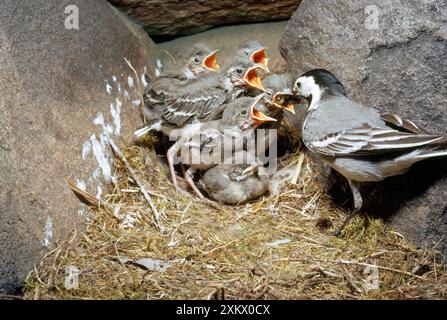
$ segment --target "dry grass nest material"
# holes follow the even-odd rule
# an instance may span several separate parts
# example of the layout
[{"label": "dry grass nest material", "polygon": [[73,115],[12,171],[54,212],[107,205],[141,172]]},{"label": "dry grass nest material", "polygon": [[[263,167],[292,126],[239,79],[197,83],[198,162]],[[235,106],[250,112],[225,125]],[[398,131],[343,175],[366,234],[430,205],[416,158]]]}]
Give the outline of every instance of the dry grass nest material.
[{"label": "dry grass nest material", "polygon": [[[327,198],[317,181],[312,162],[300,151],[281,164],[285,166],[295,166],[300,172],[297,182],[280,184],[280,193],[242,206],[212,206],[200,202],[196,197],[176,194],[165,170],[150,146],[152,142],[148,137],[147,145],[139,146],[121,147],[126,159],[144,184],[161,217],[166,232],[162,235],[156,226],[151,210],[125,165],[118,160],[114,170],[116,181],[109,186],[100,204],[92,206],[89,211],[90,218],[85,234],[74,233],[47,255],[28,277],[24,297],[30,299],[324,299],[410,299],[445,298],[447,291],[447,274],[437,253],[420,250],[408,242],[398,233],[384,226],[381,220],[358,216],[346,227],[344,238],[335,238],[328,235],[327,229],[340,224],[347,212]],[[80,270],[78,289],[65,289],[66,269],[73,265]],[[143,265],[136,261],[145,258]]]}]

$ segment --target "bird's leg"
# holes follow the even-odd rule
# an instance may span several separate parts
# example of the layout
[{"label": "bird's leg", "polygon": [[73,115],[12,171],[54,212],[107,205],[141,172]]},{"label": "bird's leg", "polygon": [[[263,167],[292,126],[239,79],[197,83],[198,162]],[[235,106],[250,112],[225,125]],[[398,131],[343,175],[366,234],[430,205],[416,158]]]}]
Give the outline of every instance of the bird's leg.
[{"label": "bird's leg", "polygon": [[179,190],[178,186],[177,179],[174,167],[174,157],[180,149],[182,142],[182,140],[178,140],[173,146],[171,146],[167,152],[167,159],[173,184],[175,188],[176,192],[180,191]]},{"label": "bird's leg", "polygon": [[354,209],[345,219],[342,224],[333,234],[335,236],[340,236],[342,231],[352,218],[359,212],[362,207],[363,203],[362,197],[358,187],[358,182],[348,179],[349,184],[353,197],[354,205]]},{"label": "bird's leg", "polygon": [[188,184],[200,199],[204,201],[208,201],[207,200],[200,191],[195,184],[193,180],[195,170],[191,168],[189,168],[185,173],[185,179]]}]

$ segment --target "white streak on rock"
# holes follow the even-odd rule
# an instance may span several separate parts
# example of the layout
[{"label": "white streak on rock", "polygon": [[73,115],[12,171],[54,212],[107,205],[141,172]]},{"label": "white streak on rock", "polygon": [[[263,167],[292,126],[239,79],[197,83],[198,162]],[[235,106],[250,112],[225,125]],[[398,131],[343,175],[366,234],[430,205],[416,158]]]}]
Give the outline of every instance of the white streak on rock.
[{"label": "white streak on rock", "polygon": [[108,136],[113,135],[114,130],[112,125],[108,124],[106,127],[107,130],[107,134],[110,135]]},{"label": "white streak on rock", "polygon": [[86,183],[82,180],[81,179],[77,179],[76,186],[80,189],[84,191],[85,191],[87,187],[86,188]]},{"label": "white streak on rock", "polygon": [[42,242],[43,245],[48,248],[49,247],[51,242],[53,239],[53,221],[50,216],[48,216],[46,221],[44,233],[44,238]]},{"label": "white streak on rock", "polygon": [[136,108],[137,107],[141,105],[141,100],[139,99],[135,100],[134,99],[133,104]]},{"label": "white streak on rock", "polygon": [[82,151],[82,159],[85,161],[90,153],[91,149],[91,145],[89,141],[87,141],[83,144]]},{"label": "white streak on rock", "polygon": [[104,178],[106,182],[110,182],[112,174],[111,171],[111,166],[109,162],[109,160],[106,153],[105,145],[106,141],[104,141],[104,134],[101,138],[101,144],[96,137],[96,134],[94,134],[90,137],[90,141],[92,146],[93,154],[95,158],[101,169]]},{"label": "white streak on rock", "polygon": [[130,98],[129,93],[126,89],[124,92],[124,96],[126,99],[127,100],[131,99]]},{"label": "white streak on rock", "polygon": [[100,183],[100,179],[99,181],[101,171],[100,168],[96,168],[93,173],[92,176],[93,181],[96,183]]},{"label": "white streak on rock", "polygon": [[116,76],[113,76],[112,79],[115,83],[117,80]]},{"label": "white streak on rock", "polygon": [[97,191],[96,198],[99,199],[100,199],[103,192],[102,188],[99,184],[97,187]]},{"label": "white streak on rock", "polygon": [[144,88],[147,88],[149,84],[148,83],[146,79],[147,69],[146,65],[144,68],[144,71],[142,75],[141,76],[141,82]]},{"label": "white streak on rock", "polygon": [[96,125],[104,126],[105,124],[104,117],[102,113],[98,113],[97,117],[94,119],[93,123]]},{"label": "white streak on rock", "polygon": [[121,112],[121,108],[122,104],[120,100],[116,98],[116,102],[110,106],[110,110],[113,120],[115,128],[114,134],[117,136],[121,135],[120,134],[121,126],[121,120],[120,116]]},{"label": "white streak on rock", "polygon": [[110,96],[112,93],[112,87],[107,81],[106,83],[106,91]]},{"label": "white streak on rock", "polygon": [[128,86],[129,88],[133,88],[134,86],[134,80],[132,76],[128,76],[127,82],[128,80]]}]

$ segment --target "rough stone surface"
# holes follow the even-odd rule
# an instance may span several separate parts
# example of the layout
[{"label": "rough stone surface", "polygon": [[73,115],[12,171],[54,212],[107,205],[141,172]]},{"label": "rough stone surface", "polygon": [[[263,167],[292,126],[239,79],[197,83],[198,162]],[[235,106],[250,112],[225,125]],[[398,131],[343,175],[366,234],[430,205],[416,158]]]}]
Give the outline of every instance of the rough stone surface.
[{"label": "rough stone surface", "polygon": [[301,0],[244,0],[240,1],[226,0],[217,1],[209,0],[188,0],[184,1],[172,0],[108,0],[113,4],[122,9],[144,26],[147,31],[152,35],[183,35],[190,34],[206,30],[214,26],[241,23],[249,23],[267,21],[285,20],[290,18]]},{"label": "rough stone surface", "polygon": [[[60,240],[64,240],[74,228],[80,227],[86,219],[85,210],[67,186],[64,178],[77,181],[79,186],[86,184],[87,190],[95,194],[108,174],[107,166],[113,162],[106,141],[108,136],[118,141],[119,136],[126,138],[141,121],[132,100],[140,95],[128,77],[134,75],[122,58],[127,57],[140,73],[154,69],[157,50],[153,43],[141,29],[132,23],[104,0],[87,1],[83,0],[31,1],[1,0],[0,5],[0,238],[0,292],[15,292],[20,289],[25,277],[46,251],[54,247]],[[79,10],[79,30],[67,30],[64,23],[66,18],[65,9],[67,5],[76,5]]]},{"label": "rough stone surface", "polygon": [[[446,134],[447,112],[447,2],[443,0],[418,1],[362,0],[357,1],[339,0],[304,0],[288,24],[280,45],[282,54],[295,74],[315,68],[325,68],[336,74],[345,85],[349,95],[355,100],[383,110],[393,112],[411,120],[435,133]],[[440,159],[418,164],[406,175],[389,179],[383,183],[365,185],[363,191],[367,210],[375,214],[388,216],[390,224],[395,226],[407,237],[426,247],[437,245],[440,250],[447,252],[447,160]],[[374,12],[378,16],[378,28],[374,29]]]}]

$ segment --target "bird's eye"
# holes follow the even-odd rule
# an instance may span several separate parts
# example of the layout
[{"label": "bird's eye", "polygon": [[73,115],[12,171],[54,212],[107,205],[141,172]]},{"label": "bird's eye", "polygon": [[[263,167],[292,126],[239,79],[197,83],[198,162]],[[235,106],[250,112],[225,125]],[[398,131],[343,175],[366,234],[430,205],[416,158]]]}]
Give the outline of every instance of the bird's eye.
[{"label": "bird's eye", "polygon": [[236,72],[239,74],[242,74],[243,72],[243,70],[239,68],[237,70],[236,68]]},{"label": "bird's eye", "polygon": [[195,58],[194,59],[194,63],[198,64],[200,61],[201,60],[197,57]]},{"label": "bird's eye", "polygon": [[301,82],[296,82],[296,86],[297,88],[301,88]]},{"label": "bird's eye", "polygon": [[242,116],[246,116],[248,113],[248,111],[244,109],[245,110],[241,110],[240,113]]}]

